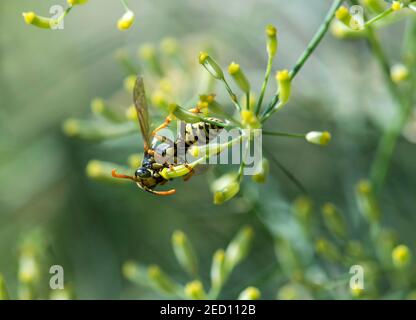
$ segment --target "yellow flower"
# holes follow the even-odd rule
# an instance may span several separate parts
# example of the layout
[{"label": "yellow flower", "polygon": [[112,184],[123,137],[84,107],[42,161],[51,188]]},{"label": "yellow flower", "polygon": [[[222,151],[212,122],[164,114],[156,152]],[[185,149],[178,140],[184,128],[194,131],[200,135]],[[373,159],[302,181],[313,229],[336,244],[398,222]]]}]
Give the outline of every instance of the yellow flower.
[{"label": "yellow flower", "polygon": [[135,16],[133,12],[129,10],[128,9],[118,21],[117,24],[119,30],[125,30],[129,29],[134,22],[135,18]]},{"label": "yellow flower", "polygon": [[198,279],[187,284],[186,285],[184,290],[186,295],[190,298],[196,300],[202,300],[206,298],[206,295],[202,284]]},{"label": "yellow flower", "polygon": [[139,56],[144,60],[149,60],[153,59],[156,55],[156,50],[155,48],[152,44],[146,43],[139,48]]},{"label": "yellow flower", "polygon": [[277,34],[277,30],[273,25],[269,24],[266,28],[267,44],[267,50],[269,57],[274,57],[277,51],[278,47]]},{"label": "yellow flower", "polygon": [[242,110],[241,113],[242,124],[246,127],[253,128],[251,129],[256,129],[261,127],[261,125],[257,117],[253,111],[251,110]]},{"label": "yellow flower", "polygon": [[408,247],[404,245],[398,245],[393,249],[392,253],[392,257],[393,263],[396,267],[401,268],[406,266],[410,263],[411,257],[411,253]]},{"label": "yellow flower", "polygon": [[259,290],[257,288],[253,287],[249,287],[240,293],[240,294],[238,298],[240,300],[259,300],[261,296],[261,294]]},{"label": "yellow flower", "polygon": [[217,79],[224,79],[224,75],[222,70],[220,66],[216,63],[216,61],[209,56],[208,53],[204,52],[200,52],[199,57],[198,59],[200,64],[204,66],[207,71],[214,77]]},{"label": "yellow flower", "polygon": [[399,83],[405,81],[409,76],[409,71],[407,67],[405,65],[401,64],[396,64],[391,67],[391,78],[395,83]]},{"label": "yellow flower", "polygon": [[393,1],[392,5],[391,6],[391,7],[393,11],[397,11],[401,9],[402,7],[402,3],[399,1]]},{"label": "yellow flower", "polygon": [[250,84],[247,79],[244,73],[241,69],[239,64],[233,62],[229,65],[228,69],[229,73],[233,78],[242,91],[246,93],[250,92]]},{"label": "yellow flower", "polygon": [[63,131],[67,136],[71,137],[75,136],[79,133],[80,129],[79,121],[75,119],[67,119],[63,124],[63,128],[62,126]]},{"label": "yellow flower", "polygon": [[321,132],[313,131],[306,134],[306,140],[311,143],[323,146],[327,145],[330,142],[331,138],[331,134],[327,131]]},{"label": "yellow flower", "polygon": [[126,109],[125,115],[127,119],[133,121],[137,121],[138,118],[136,109],[134,105],[131,105],[130,107]]},{"label": "yellow flower", "polygon": [[240,184],[237,175],[234,173],[229,173],[222,176],[213,182],[211,186],[212,191],[214,195],[214,204],[221,204],[231,199],[238,193],[240,189]]},{"label": "yellow flower", "polygon": [[67,0],[67,3],[71,6],[75,5],[79,5],[84,4],[88,2],[88,0]]},{"label": "yellow flower", "polygon": [[161,51],[168,55],[173,55],[177,53],[178,49],[178,45],[177,41],[173,38],[165,38],[161,41],[160,45]]},{"label": "yellow flower", "polygon": [[52,19],[40,16],[33,12],[23,12],[22,15],[26,23],[41,28],[47,29],[51,29],[51,27],[57,24],[57,20],[56,19]]},{"label": "yellow flower", "polygon": [[279,102],[281,106],[285,105],[288,101],[290,97],[291,93],[291,77],[289,71],[285,69],[285,70],[278,71],[276,74],[276,79],[278,84],[279,92]]},{"label": "yellow flower", "polygon": [[350,27],[350,23],[352,18],[351,14],[349,13],[349,9],[344,6],[341,6],[336,12],[336,18],[340,21],[345,25],[349,27]]}]

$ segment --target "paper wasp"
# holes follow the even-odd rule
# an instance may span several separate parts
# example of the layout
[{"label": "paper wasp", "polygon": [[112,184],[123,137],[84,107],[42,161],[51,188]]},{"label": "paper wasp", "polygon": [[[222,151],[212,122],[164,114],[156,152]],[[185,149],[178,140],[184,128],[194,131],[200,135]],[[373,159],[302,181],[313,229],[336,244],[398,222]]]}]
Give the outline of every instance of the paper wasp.
[{"label": "paper wasp", "polygon": [[[166,191],[159,191],[153,190],[159,185],[163,185],[170,180],[163,173],[168,169],[175,171],[178,163],[178,158],[181,165],[185,167],[179,176],[183,176],[184,180],[188,180],[194,172],[194,169],[187,164],[185,160],[178,157],[178,151],[182,148],[184,155],[193,144],[202,142],[208,144],[213,137],[219,134],[223,127],[210,123],[203,122],[189,123],[185,123],[185,134],[179,135],[174,142],[163,136],[158,135],[157,131],[167,127],[172,119],[168,116],[164,123],[154,130],[150,130],[148,110],[143,80],[142,76],[138,76],[133,91],[133,100],[137,113],[140,130],[144,141],[144,156],[142,162],[141,167],[136,170],[134,176],[119,174],[113,169],[112,176],[116,178],[130,179],[135,182],[142,189],[148,192],[158,195],[172,195],[177,191],[173,189]],[[158,159],[168,156],[175,161],[170,162],[166,161],[158,161]],[[198,107],[189,111],[199,113]],[[160,142],[164,142],[164,147],[158,148]],[[215,121],[222,123],[221,120],[215,119]]]}]

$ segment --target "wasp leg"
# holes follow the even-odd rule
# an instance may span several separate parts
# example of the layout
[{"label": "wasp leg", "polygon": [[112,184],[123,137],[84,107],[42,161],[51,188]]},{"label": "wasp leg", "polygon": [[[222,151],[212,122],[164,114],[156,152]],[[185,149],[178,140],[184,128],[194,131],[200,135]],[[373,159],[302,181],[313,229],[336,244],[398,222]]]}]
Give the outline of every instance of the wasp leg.
[{"label": "wasp leg", "polygon": [[164,122],[162,124],[152,131],[152,136],[155,136],[157,132],[165,128],[169,125],[172,120],[169,116],[167,117],[166,117]]},{"label": "wasp leg", "polygon": [[146,191],[153,194],[157,195],[166,196],[172,195],[176,193],[176,190],[174,189],[169,190],[165,191],[156,191],[152,189],[147,189],[146,187],[145,191]]},{"label": "wasp leg", "polygon": [[196,107],[194,108],[192,108],[188,110],[189,112],[196,113],[201,113],[201,112],[200,108]]},{"label": "wasp leg", "polygon": [[111,173],[112,175],[112,177],[122,179],[126,179],[133,180],[131,181],[137,182],[137,179],[135,177],[127,175],[122,174],[118,174],[116,171],[116,169],[113,169]]},{"label": "wasp leg", "polygon": [[189,171],[189,173],[188,173],[183,177],[184,181],[188,181],[194,174],[195,173],[194,169],[187,164],[184,164],[184,165]]},{"label": "wasp leg", "polygon": [[174,146],[174,142],[170,139],[165,136],[159,135],[155,133],[154,136],[154,138],[158,140],[158,141],[163,143],[166,142],[170,145]]}]

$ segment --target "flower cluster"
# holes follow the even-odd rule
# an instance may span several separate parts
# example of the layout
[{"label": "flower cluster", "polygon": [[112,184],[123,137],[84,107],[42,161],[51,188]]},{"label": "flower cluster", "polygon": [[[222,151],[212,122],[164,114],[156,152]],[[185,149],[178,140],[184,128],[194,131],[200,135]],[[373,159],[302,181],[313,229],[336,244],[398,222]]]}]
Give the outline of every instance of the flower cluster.
[{"label": "flower cluster", "polygon": [[[25,22],[30,25],[40,28],[47,29],[55,29],[64,19],[71,10],[75,6],[86,4],[89,0],[67,0],[68,7],[58,17],[52,18],[37,15],[34,11],[26,12],[22,14]],[[135,18],[134,11],[130,10],[125,0],[120,0],[123,6],[125,11],[123,15],[121,16],[117,22],[117,26],[119,30],[127,30],[133,25]]]},{"label": "flower cluster", "polygon": [[[273,63],[278,52],[278,34],[274,25],[267,25],[265,32],[266,38],[267,64],[264,78],[259,95],[253,94],[251,84],[242,66],[233,60],[228,67],[228,75],[208,51],[201,51],[197,61],[207,72],[201,74],[194,67],[186,64],[185,52],[174,39],[166,38],[160,44],[160,49],[151,44],[143,44],[139,49],[138,53],[143,66],[147,86],[150,93],[151,116],[152,120],[163,122],[163,117],[188,123],[204,122],[213,123],[225,129],[246,130],[261,130],[272,114],[280,110],[290,102],[292,83],[294,77],[305,61],[305,57],[290,71],[285,69],[277,71],[275,79],[276,87],[275,94],[270,102],[264,104],[264,99],[273,67]],[[107,139],[132,134],[136,129],[137,114],[133,105],[126,108],[125,116],[104,99],[93,99],[91,106],[95,120],[68,119],[64,124],[64,131],[68,136],[97,140]],[[239,193],[246,161],[245,156],[251,143],[255,137],[254,134],[241,135],[230,143],[220,145],[213,143],[207,146],[192,147],[189,152],[200,159],[190,164],[191,168],[197,165],[204,159],[212,157],[221,151],[239,143],[242,147],[242,159],[238,168],[218,177],[211,185],[214,204],[221,204],[233,198]],[[278,137],[297,138],[316,145],[326,146],[332,138],[328,131],[315,131],[299,134],[262,130],[262,134]],[[95,160],[87,166],[88,177],[110,181],[111,166],[121,172],[127,172],[133,170],[126,167]],[[122,51],[117,54],[117,58],[129,73],[123,84],[126,91],[132,93],[137,71],[136,61]],[[252,180],[258,183],[265,182],[269,168],[267,158],[259,160],[257,171]],[[176,166],[174,170],[167,169],[162,175],[168,179],[174,179],[189,171],[186,167]],[[217,83],[222,84],[230,102],[220,103],[215,92]],[[196,87],[191,79],[201,78],[200,84]],[[192,110],[199,112],[187,111],[183,104],[184,100]],[[242,96],[234,90],[234,85],[241,91]],[[219,118],[224,122],[217,122],[211,117]],[[137,169],[138,160],[134,163]],[[134,159],[140,159],[139,154]]]},{"label": "flower cluster", "polygon": [[[168,275],[157,265],[152,265],[147,267],[132,261],[128,261],[123,265],[122,272],[125,277],[132,282],[144,288],[150,288],[165,297],[197,300],[206,299],[217,299],[232,272],[248,255],[253,236],[253,230],[249,227],[243,227],[237,234],[228,245],[226,249],[218,249],[213,255],[210,273],[210,289],[206,290],[200,275],[200,266],[192,244],[184,232],[180,231],[175,231],[172,236],[172,245],[174,254],[179,264],[191,279],[187,284],[180,284]],[[239,294],[238,299],[243,300],[256,300],[260,298],[260,293],[257,288],[249,286]]]},{"label": "flower cluster", "polygon": [[[65,283],[63,288],[57,289],[53,289],[49,286],[50,270],[50,265],[47,264],[50,260],[46,252],[46,248],[47,244],[44,239],[42,230],[38,229],[34,229],[22,238],[21,243],[18,249],[17,278],[17,296],[15,297],[11,294],[12,290],[7,284],[5,277],[0,272],[0,300],[16,299],[23,300],[49,299],[54,300],[65,300],[74,298],[74,294],[70,284]],[[15,282],[10,280],[10,283]]]},{"label": "flower cluster", "polygon": [[[322,204],[319,208],[310,198],[303,196],[299,197],[293,202],[292,211],[296,224],[300,226],[304,239],[298,240],[305,243],[306,248],[302,248],[298,245],[291,243],[290,239],[283,235],[279,237],[276,250],[277,256],[282,268],[290,280],[278,290],[278,299],[306,299],[335,297],[345,299],[374,299],[382,297],[385,287],[393,287],[398,283],[405,283],[406,287],[397,298],[411,298],[415,295],[414,270],[412,266],[412,254],[410,248],[399,241],[400,235],[395,231],[382,225],[382,219],[381,210],[375,196],[371,183],[365,179],[357,184],[355,197],[361,216],[367,223],[367,231],[360,232],[366,236],[355,235],[342,210],[334,204],[329,202]],[[351,285],[350,279],[353,275],[347,273],[353,265],[363,271],[364,278],[362,285]],[[310,249],[319,258],[312,269],[306,257]]]}]

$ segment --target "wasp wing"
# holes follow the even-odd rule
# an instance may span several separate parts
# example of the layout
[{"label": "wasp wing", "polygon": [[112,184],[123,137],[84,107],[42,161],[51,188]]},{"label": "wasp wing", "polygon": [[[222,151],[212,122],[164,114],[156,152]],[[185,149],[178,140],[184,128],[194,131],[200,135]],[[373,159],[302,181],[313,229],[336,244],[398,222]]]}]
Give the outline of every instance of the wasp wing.
[{"label": "wasp wing", "polygon": [[150,135],[151,137],[149,122],[149,117],[147,104],[146,99],[143,79],[141,76],[137,76],[135,85],[133,95],[134,104],[136,109],[141,132],[144,142],[144,148],[146,152],[149,148],[150,144]]}]

